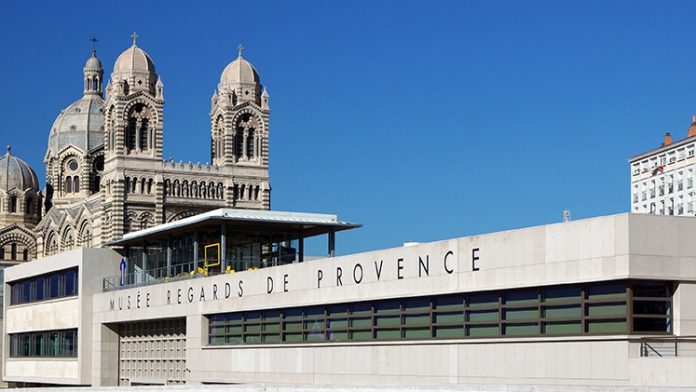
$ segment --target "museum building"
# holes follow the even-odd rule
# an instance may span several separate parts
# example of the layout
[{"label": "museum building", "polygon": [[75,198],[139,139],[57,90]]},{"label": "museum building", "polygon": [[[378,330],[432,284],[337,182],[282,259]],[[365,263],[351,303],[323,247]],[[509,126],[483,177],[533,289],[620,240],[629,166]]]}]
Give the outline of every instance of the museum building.
[{"label": "museum building", "polygon": [[[696,219],[642,214],[621,214],[334,257],[336,233],[358,227],[333,215],[251,210],[221,209],[124,235],[103,248],[73,250],[6,269],[3,344],[3,379],[13,385],[141,385],[187,383],[222,384],[265,382],[348,385],[537,384],[614,386],[687,386],[696,384],[696,359],[692,337],[696,331],[696,243],[690,240],[696,232]],[[327,258],[304,260],[303,240],[318,236],[326,238]]]}]

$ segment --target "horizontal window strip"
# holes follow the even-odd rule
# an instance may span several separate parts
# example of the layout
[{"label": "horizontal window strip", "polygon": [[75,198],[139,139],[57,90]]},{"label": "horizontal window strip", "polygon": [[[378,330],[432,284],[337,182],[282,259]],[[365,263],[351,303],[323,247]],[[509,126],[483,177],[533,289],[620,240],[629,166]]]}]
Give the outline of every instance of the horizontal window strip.
[{"label": "horizontal window strip", "polygon": [[[209,316],[209,345],[233,344],[298,343],[448,339],[619,334],[637,332],[671,334],[671,282],[651,282],[648,286],[643,282],[619,281],[593,284],[557,286],[478,293],[444,295],[371,301],[271,310],[228,313]],[[635,287],[649,287],[651,293],[667,293],[668,297],[631,297],[631,288]],[[629,324],[629,316],[635,321]]]}]

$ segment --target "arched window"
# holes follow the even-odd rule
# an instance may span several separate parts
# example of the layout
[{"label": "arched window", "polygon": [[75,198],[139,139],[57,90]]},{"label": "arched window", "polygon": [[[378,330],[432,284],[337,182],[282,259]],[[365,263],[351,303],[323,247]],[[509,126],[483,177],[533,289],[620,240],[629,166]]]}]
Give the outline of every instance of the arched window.
[{"label": "arched window", "polygon": [[140,188],[139,193],[144,194],[145,192],[145,186],[146,180],[145,178],[141,178],[140,183]]},{"label": "arched window", "polygon": [[245,193],[246,189],[244,184],[242,184],[240,188],[239,200],[240,199],[244,199],[245,195]]},{"label": "arched window", "polygon": [[0,260],[4,260],[5,258],[5,250],[4,246],[0,246]]},{"label": "arched window", "polygon": [[244,140],[244,131],[240,128],[239,128],[236,133],[234,138],[235,140],[235,155],[238,159],[242,158],[243,154],[244,146],[243,142]]},{"label": "arched window", "polygon": [[65,182],[65,192],[68,193],[72,193],[72,184],[73,186],[72,178],[71,176],[67,176]]},{"label": "arched window", "polygon": [[148,118],[147,120],[146,118],[142,120],[142,123],[140,131],[140,148],[144,150],[149,148],[151,147],[150,138],[150,131],[148,125]]},{"label": "arched window", "polygon": [[126,128],[126,148],[128,151],[132,150],[136,148],[136,119],[131,117],[128,121]]},{"label": "arched window", "polygon": [[73,179],[73,189],[75,193],[79,192],[80,187],[79,182],[79,178],[78,176],[74,176]]},{"label": "arched window", "polygon": [[152,193],[153,181],[153,180],[151,177],[148,181],[147,186],[147,193],[150,194]]},{"label": "arched window", "polygon": [[17,203],[18,201],[16,196],[11,196],[10,199],[10,212],[14,213],[17,212]]},{"label": "arched window", "polygon": [[32,204],[32,200],[31,198],[27,198],[25,201],[25,214],[31,215],[32,214],[33,214]]},{"label": "arched window", "polygon": [[17,260],[17,243],[12,243],[11,246],[11,260]]},{"label": "arched window", "polygon": [[255,136],[255,130],[252,128],[248,130],[248,134],[246,139],[246,143],[247,157],[251,160],[254,156],[255,150],[254,146]]},{"label": "arched window", "polygon": [[125,177],[124,184],[125,192],[128,193],[130,192],[130,179],[129,177]]},{"label": "arched window", "polygon": [[29,261],[29,252],[27,248],[26,247],[23,251],[23,260],[25,261]]},{"label": "arched window", "polygon": [[258,185],[255,187],[254,200],[258,200],[259,198],[260,188]]}]

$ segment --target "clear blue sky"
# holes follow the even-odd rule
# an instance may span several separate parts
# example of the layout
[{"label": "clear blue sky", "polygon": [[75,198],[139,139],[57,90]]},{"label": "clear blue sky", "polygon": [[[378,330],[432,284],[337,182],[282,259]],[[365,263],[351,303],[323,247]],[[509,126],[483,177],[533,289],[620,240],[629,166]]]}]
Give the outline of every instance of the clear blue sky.
[{"label": "clear blue sky", "polygon": [[0,34],[3,38],[0,65],[0,143],[9,144],[44,177],[43,161],[50,126],[60,111],[82,95],[82,65],[91,52],[90,36],[99,37],[98,52],[109,74],[117,55],[128,47],[133,30],[141,36],[138,42],[151,56],[165,85],[165,157],[202,163],[209,159],[210,97],[226,64],[234,59],[238,42],[246,46],[245,57],[255,65],[271,96],[271,176],[273,209],[337,213],[343,219],[365,224],[363,228],[338,235],[339,254],[399,245],[405,241],[428,241],[560,221],[563,208],[571,209],[574,219],[628,211],[630,202],[628,157],[659,145],[666,130],[682,139],[696,109],[696,41],[693,18],[696,12],[695,2],[613,1],[301,1],[205,2],[103,1],[40,2],[10,0],[2,3]]}]

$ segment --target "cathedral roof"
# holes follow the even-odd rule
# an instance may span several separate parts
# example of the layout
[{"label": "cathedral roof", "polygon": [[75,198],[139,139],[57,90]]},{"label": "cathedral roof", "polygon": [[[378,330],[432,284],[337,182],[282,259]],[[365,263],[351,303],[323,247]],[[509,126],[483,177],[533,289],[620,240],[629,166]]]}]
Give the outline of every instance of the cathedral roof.
[{"label": "cathedral roof", "polygon": [[240,46],[239,54],[237,58],[226,66],[221,75],[220,83],[222,86],[231,85],[236,85],[240,83],[260,83],[260,79],[258,73],[253,66],[253,65],[243,58],[241,48]]},{"label": "cathedral roof", "polygon": [[39,186],[37,177],[33,169],[23,160],[15,156],[11,155],[10,148],[8,145],[6,154],[0,158],[0,189],[7,191],[16,188],[22,191],[29,189],[39,192]]},{"label": "cathedral roof", "polygon": [[117,59],[114,65],[113,72],[130,72],[134,71],[139,72],[147,72],[151,74],[156,74],[154,63],[149,55],[139,47],[134,42],[132,46],[125,50]]},{"label": "cathedral roof", "polygon": [[102,66],[101,62],[97,56],[96,55],[96,50],[93,50],[92,54],[88,59],[85,64],[84,70],[87,71],[92,71],[97,72],[102,71]]},{"label": "cathedral roof", "polygon": [[86,95],[74,102],[60,113],[56,119],[51,129],[49,137],[48,146],[49,153],[57,155],[65,148],[71,145],[85,152],[87,152],[103,145],[104,138],[103,133],[105,118],[102,107],[104,101],[100,95]]}]

